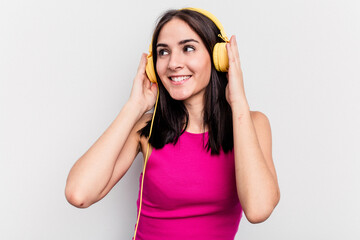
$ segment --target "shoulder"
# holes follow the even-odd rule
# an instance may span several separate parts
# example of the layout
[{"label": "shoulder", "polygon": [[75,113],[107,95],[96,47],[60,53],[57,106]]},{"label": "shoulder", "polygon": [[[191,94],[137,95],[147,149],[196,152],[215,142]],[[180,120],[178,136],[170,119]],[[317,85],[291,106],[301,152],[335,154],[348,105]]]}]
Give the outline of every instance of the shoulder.
[{"label": "shoulder", "polygon": [[259,111],[250,111],[251,116],[252,120],[258,122],[256,123],[264,124],[269,123],[269,120],[267,116],[263,113]]},{"label": "shoulder", "polygon": [[140,141],[140,135],[139,131],[147,125],[148,121],[150,121],[152,118],[152,113],[145,113],[137,122],[133,128],[132,132],[136,133],[136,134]]},{"label": "shoulder", "polygon": [[139,128],[139,130],[146,125],[148,121],[152,119],[152,117],[153,113],[146,113],[138,120],[137,124]]},{"label": "shoulder", "polygon": [[[145,151],[148,143],[148,138],[144,136],[140,136],[140,132],[139,131],[147,125],[148,121],[151,121],[152,119],[153,113],[145,113],[138,121],[134,127],[133,131],[136,135],[139,143],[140,145],[140,151],[144,154]],[[150,152],[152,149],[153,148],[150,148]]]},{"label": "shoulder", "polygon": [[272,136],[270,124],[268,117],[263,113],[258,111],[253,111],[255,112],[251,112],[251,116],[259,144],[265,160],[269,167],[272,173],[275,177],[276,180],[277,178],[273,160],[272,155]]},{"label": "shoulder", "polygon": [[270,122],[267,116],[263,113],[259,111],[250,111],[251,115],[251,118],[253,122],[257,135],[267,135],[271,134],[271,131]]},{"label": "shoulder", "polygon": [[140,130],[144,127],[145,127],[149,119],[151,119],[151,115],[153,114],[149,114],[145,113],[137,121],[132,128],[131,132],[129,134],[128,139],[130,139],[130,141],[134,143],[135,141],[137,144],[141,143],[143,137],[140,136]]}]

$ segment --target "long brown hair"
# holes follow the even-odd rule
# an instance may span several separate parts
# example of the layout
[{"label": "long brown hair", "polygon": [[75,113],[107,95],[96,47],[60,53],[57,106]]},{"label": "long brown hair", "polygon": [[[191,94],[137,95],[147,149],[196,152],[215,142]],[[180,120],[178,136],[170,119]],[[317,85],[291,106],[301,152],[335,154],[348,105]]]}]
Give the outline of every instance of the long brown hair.
[{"label": "long brown hair", "polygon": [[[204,127],[208,126],[208,130],[209,139],[205,147],[209,150],[211,149],[211,154],[219,154],[222,148],[225,153],[233,149],[233,138],[232,115],[231,108],[226,99],[225,94],[225,88],[228,82],[226,73],[216,71],[212,60],[211,73],[211,77],[204,94],[205,102],[203,120]],[[156,149],[162,148],[165,144],[170,143],[176,144],[180,135],[185,131],[189,120],[189,115],[182,101],[172,99],[162,83],[157,73],[156,74],[159,91],[159,97],[158,106],[154,120],[153,130],[149,142]],[[156,46],[159,34],[164,25],[174,18],[177,18],[187,23],[199,36],[202,40],[211,57],[214,45],[218,42],[224,42],[218,35],[220,31],[211,19],[198,12],[186,9],[180,10],[169,10],[162,15],[154,31],[152,43],[152,51],[155,70],[156,66],[157,55]],[[140,135],[148,137],[150,128],[151,121],[149,121],[146,126],[139,131]]]}]

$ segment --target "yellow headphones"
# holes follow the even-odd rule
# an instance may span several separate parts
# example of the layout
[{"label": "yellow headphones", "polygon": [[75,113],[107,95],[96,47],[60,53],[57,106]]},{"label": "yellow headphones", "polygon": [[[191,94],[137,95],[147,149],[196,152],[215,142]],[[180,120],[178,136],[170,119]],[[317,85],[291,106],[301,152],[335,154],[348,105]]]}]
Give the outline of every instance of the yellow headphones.
[{"label": "yellow headphones", "polygon": [[[223,72],[227,72],[229,67],[228,55],[227,54],[226,45],[229,41],[226,35],[222,25],[218,19],[214,15],[207,11],[202,9],[196,8],[184,8],[180,10],[190,10],[198,12],[204,15],[214,22],[220,31],[219,37],[223,39],[226,42],[216,43],[213,50],[213,59],[214,65],[217,71]],[[154,83],[157,83],[155,71],[154,66],[152,50],[152,42],[149,47],[149,53],[147,57],[146,73],[150,81]],[[142,204],[142,200],[143,186],[145,173],[148,157],[149,145],[149,141],[148,144],[145,159],[141,184],[140,200],[137,221],[133,238],[133,240],[136,240],[136,235],[140,216]],[[154,118],[156,112],[159,96],[159,88],[157,88],[157,99],[155,105],[151,123],[148,139],[150,139],[152,131],[153,126]]]},{"label": "yellow headphones", "polygon": [[[213,59],[214,65],[217,71],[223,72],[227,72],[229,67],[228,57],[226,47],[226,43],[230,42],[226,35],[223,27],[219,20],[212,14],[209,12],[205,10],[198,8],[184,8],[179,10],[190,10],[198,12],[204,15],[214,22],[220,31],[219,37],[223,39],[226,42],[223,42],[215,44],[213,51]],[[149,47],[149,53],[147,57],[147,59],[146,72],[148,77],[151,82],[156,83],[156,76],[154,66],[152,50],[152,42]]]}]

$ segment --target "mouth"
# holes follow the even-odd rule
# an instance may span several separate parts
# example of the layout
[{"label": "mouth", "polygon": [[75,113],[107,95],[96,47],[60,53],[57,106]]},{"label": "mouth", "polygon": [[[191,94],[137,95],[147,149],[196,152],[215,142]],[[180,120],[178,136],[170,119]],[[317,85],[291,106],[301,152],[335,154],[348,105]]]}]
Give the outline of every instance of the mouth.
[{"label": "mouth", "polygon": [[170,76],[168,77],[171,81],[173,84],[178,85],[182,84],[188,80],[193,76],[190,75],[185,75],[181,76]]}]

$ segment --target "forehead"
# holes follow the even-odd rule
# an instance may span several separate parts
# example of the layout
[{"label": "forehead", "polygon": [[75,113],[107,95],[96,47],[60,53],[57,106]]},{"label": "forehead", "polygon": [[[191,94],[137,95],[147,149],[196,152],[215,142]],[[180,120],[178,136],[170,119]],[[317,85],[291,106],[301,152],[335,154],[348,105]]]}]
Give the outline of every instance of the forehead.
[{"label": "forehead", "polygon": [[166,43],[177,42],[184,39],[189,39],[191,38],[197,40],[201,43],[201,39],[200,37],[186,22],[182,20],[177,18],[174,18],[168,22],[164,25],[160,31],[158,38],[158,43]]}]

